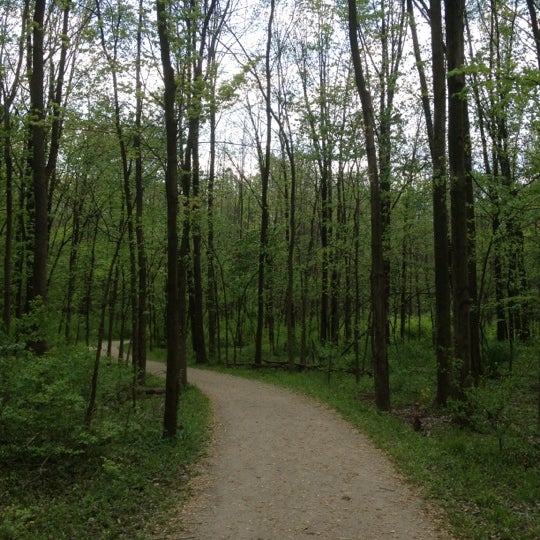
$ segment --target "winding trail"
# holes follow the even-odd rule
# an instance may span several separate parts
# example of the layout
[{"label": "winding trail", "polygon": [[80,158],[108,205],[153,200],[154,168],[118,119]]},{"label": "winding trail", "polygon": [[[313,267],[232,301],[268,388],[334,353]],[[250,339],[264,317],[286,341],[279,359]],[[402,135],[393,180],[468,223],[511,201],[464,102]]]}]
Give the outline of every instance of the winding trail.
[{"label": "winding trail", "polygon": [[[210,398],[214,412],[214,438],[200,475],[194,479],[193,495],[179,514],[182,525],[174,534],[156,538],[210,540],[297,540],[313,538],[328,540],[447,539],[448,535],[438,530],[434,514],[429,514],[421,498],[404,484],[387,458],[363,435],[326,407],[297,394],[263,383],[209,371],[189,369],[189,380]],[[164,364],[149,362],[148,371],[158,375],[164,375]]]}]

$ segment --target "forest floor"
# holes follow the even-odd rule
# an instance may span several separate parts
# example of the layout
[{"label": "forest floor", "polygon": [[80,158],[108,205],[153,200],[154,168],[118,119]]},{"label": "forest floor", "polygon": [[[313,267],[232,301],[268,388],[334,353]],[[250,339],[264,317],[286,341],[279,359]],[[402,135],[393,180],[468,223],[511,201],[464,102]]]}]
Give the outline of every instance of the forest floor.
[{"label": "forest floor", "polygon": [[[441,513],[404,482],[386,456],[366,437],[325,406],[302,396],[264,383],[220,373],[189,368],[189,381],[207,395],[212,403],[214,415],[213,438],[206,456],[200,463],[190,483],[191,497],[177,509],[172,520],[157,531],[154,538],[172,540],[298,540],[312,538],[328,540],[449,539]],[[165,365],[149,361],[148,370],[154,374],[164,376]]]}]

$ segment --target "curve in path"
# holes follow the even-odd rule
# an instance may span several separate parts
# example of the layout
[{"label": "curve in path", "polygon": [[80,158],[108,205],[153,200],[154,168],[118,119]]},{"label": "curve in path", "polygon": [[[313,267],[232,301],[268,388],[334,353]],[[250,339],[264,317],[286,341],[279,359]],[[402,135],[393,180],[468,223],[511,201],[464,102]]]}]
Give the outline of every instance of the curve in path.
[{"label": "curve in path", "polygon": [[[171,538],[206,540],[291,540],[315,538],[330,540],[444,539],[449,537],[438,530],[433,519],[428,515],[423,500],[401,481],[390,462],[369,440],[332,411],[314,401],[286,390],[259,382],[209,371],[189,369],[189,380],[210,398],[213,405],[215,422],[214,440],[203,476],[205,480],[188,503],[182,514],[185,529]],[[149,362],[149,370],[156,374],[164,374],[164,365]]]}]

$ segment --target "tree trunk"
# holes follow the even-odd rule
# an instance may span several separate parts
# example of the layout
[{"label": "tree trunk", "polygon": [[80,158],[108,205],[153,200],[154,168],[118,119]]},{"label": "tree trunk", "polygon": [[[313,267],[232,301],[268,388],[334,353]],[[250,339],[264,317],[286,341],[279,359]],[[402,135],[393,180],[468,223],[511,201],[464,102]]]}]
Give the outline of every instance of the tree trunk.
[{"label": "tree trunk", "polygon": [[[382,57],[382,64],[379,74],[380,98],[379,106],[378,147],[378,158],[379,196],[380,200],[382,253],[385,277],[385,284],[384,297],[386,316],[388,320],[390,293],[390,250],[388,236],[390,232],[391,210],[392,144],[391,130],[392,126],[393,106],[397,80],[402,55],[405,31],[405,1],[396,2],[381,2],[381,30],[380,34]],[[399,25],[394,21],[392,16],[395,4],[399,4]],[[389,325],[387,320],[387,340],[389,337]],[[386,12],[389,7],[391,12]]]},{"label": "tree trunk", "polygon": [[271,100],[271,59],[270,54],[271,50],[272,28],[275,10],[275,0],[270,0],[270,11],[267,32],[267,40],[265,58],[265,75],[266,139],[264,156],[260,156],[261,186],[261,220],[259,244],[257,293],[257,324],[255,342],[255,352],[254,361],[256,365],[262,365],[262,343],[265,318],[264,314],[265,306],[265,271],[267,264],[268,255],[267,251],[269,222],[268,191],[270,176],[271,141],[272,137],[271,124],[272,119]]},{"label": "tree trunk", "polygon": [[113,273],[116,267],[118,255],[124,234],[125,227],[122,223],[120,227],[121,232],[116,244],[114,253],[110,263],[106,280],[104,284],[103,297],[102,295],[99,317],[97,344],[94,360],[89,399],[86,410],[85,417],[85,425],[90,428],[95,413],[100,363],[102,354],[102,349],[105,333],[105,328],[106,310],[109,303],[109,294],[113,278]]},{"label": "tree trunk", "polygon": [[5,235],[4,258],[4,275],[3,306],[2,319],[5,332],[9,335],[11,327],[12,305],[12,264],[13,250],[14,222],[13,218],[14,214],[13,196],[14,176],[14,170],[12,157],[11,138],[11,113],[9,104],[5,101],[3,124],[4,131],[3,136],[3,151],[5,167],[6,185],[6,220]]},{"label": "tree trunk", "polygon": [[471,351],[471,299],[469,277],[469,257],[467,193],[466,145],[468,138],[466,131],[466,104],[463,92],[465,85],[465,74],[460,71],[464,63],[464,0],[445,0],[447,68],[450,74],[447,79],[448,93],[448,148],[451,188],[452,259],[454,339],[455,356],[461,367],[461,389],[471,385],[472,364]]},{"label": "tree trunk", "polygon": [[449,235],[448,230],[446,148],[446,76],[442,21],[441,0],[430,0],[430,17],[432,60],[433,98],[433,115],[431,112],[428,89],[417,38],[412,1],[408,0],[408,8],[421,89],[422,101],[429,139],[432,164],[432,192],[435,272],[435,344],[437,363],[437,391],[435,402],[439,405],[445,405],[452,392],[451,341],[451,306],[448,239]]},{"label": "tree trunk", "polygon": [[46,167],[46,171],[48,190],[49,204],[52,202],[57,182],[56,175],[57,165],[63,126],[63,118],[62,114],[65,71],[66,73],[67,54],[70,40],[63,38],[69,34],[69,19],[72,2],[68,1],[64,3],[63,13],[62,36],[59,63],[58,67],[56,84],[52,101],[52,121],[50,137],[49,153]]},{"label": "tree trunk", "polygon": [[167,306],[166,310],[167,320],[167,359],[166,386],[164,416],[164,437],[171,438],[176,436],[178,425],[178,403],[180,388],[180,328],[177,304],[179,300],[183,302],[179,297],[178,268],[178,241],[177,222],[178,200],[177,171],[177,127],[175,115],[175,104],[176,84],[174,71],[171,62],[169,36],[168,3],[164,0],[156,0],[157,24],[160,45],[164,84],[164,108],[166,135],[167,159],[165,176],[167,208]]},{"label": "tree trunk", "polygon": [[118,53],[117,49],[118,35],[115,39],[112,54],[108,49],[105,38],[103,20],[102,22],[99,0],[96,1],[98,19],[100,23],[100,33],[102,49],[109,65],[112,82],[115,133],[116,133],[122,167],[122,182],[127,218],[127,224],[129,259],[129,295],[131,318],[132,358],[134,369],[139,363],[139,354],[138,341],[134,338],[138,333],[137,312],[138,297],[137,290],[137,279],[138,275],[136,253],[135,228],[133,214],[133,201],[131,185],[131,170],[132,165],[128,152],[128,147],[121,120],[120,94],[117,69]]},{"label": "tree trunk", "polygon": [[4,79],[0,77],[0,91],[4,99],[2,106],[3,116],[2,150],[4,159],[6,184],[5,191],[5,207],[6,215],[4,257],[4,278],[3,301],[2,319],[6,333],[9,334],[11,329],[11,321],[13,313],[13,257],[16,221],[14,220],[15,168],[13,163],[11,132],[12,128],[11,121],[11,107],[15,99],[20,83],[20,77],[25,55],[24,43],[29,21],[29,0],[24,0],[21,22],[21,31],[18,42],[18,57],[11,85],[8,87]]},{"label": "tree trunk", "polygon": [[482,367],[480,347],[480,334],[479,330],[480,318],[480,307],[478,301],[478,286],[476,258],[476,221],[474,205],[474,198],[472,172],[472,162],[470,130],[467,102],[465,102],[465,147],[466,185],[467,214],[468,268],[469,293],[470,297],[470,341],[471,363],[471,374],[475,383],[478,384],[482,371]]},{"label": "tree trunk", "polygon": [[[39,302],[44,306],[47,300],[47,267],[49,235],[48,230],[48,194],[45,147],[46,143],[44,99],[44,19],[46,0],[36,0],[32,26],[32,67],[30,80],[31,167],[33,187],[33,259],[32,274],[29,292],[29,305],[33,302]],[[40,335],[29,343],[31,349],[37,354],[42,354],[46,352],[47,346],[44,336]]]},{"label": "tree trunk", "polygon": [[537,11],[535,4],[535,0],[527,0],[527,4],[531,20],[531,26],[535,43],[538,66],[540,70],[540,28],[538,20]]},{"label": "tree trunk", "polygon": [[135,211],[136,215],[135,226],[138,276],[138,290],[137,307],[135,317],[135,327],[136,331],[133,340],[136,344],[133,349],[138,351],[138,356],[135,367],[139,384],[144,384],[146,371],[147,349],[147,340],[146,336],[147,324],[147,308],[148,286],[147,266],[143,222],[144,191],[143,186],[143,163],[141,143],[143,102],[142,97],[141,62],[142,21],[143,13],[143,0],[139,1],[139,20],[137,34],[136,83],[136,102],[135,135],[133,144],[135,152]]},{"label": "tree trunk", "polygon": [[215,174],[216,148],[216,106],[212,102],[211,107],[209,123],[210,135],[210,149],[207,194],[207,248],[206,252],[207,260],[207,289],[206,300],[208,323],[208,352],[210,360],[220,360],[218,352],[218,327],[219,329],[217,282],[215,270],[214,221],[214,196]]},{"label": "tree trunk", "polygon": [[372,100],[364,75],[358,42],[358,17],[356,5],[356,0],[348,0],[348,10],[349,36],[357,90],[361,99],[364,124],[365,145],[368,164],[368,173],[370,184],[371,222],[371,291],[372,313],[372,348],[376,405],[381,410],[390,411],[390,396],[387,342],[387,327],[388,323],[386,295],[387,289],[383,241],[383,220],[374,131],[374,118]]}]

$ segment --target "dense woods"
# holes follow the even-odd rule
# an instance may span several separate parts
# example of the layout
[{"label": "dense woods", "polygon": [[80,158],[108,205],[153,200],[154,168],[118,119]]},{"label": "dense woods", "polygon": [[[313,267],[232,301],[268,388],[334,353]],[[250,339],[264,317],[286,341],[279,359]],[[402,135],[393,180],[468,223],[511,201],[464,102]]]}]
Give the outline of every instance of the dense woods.
[{"label": "dense woods", "polygon": [[[102,355],[118,340],[121,358],[130,357],[137,382],[144,383],[147,353],[166,348],[167,372],[163,431],[168,438],[176,436],[178,394],[187,382],[187,361],[203,364],[277,366],[297,371],[345,372],[354,380],[373,379],[373,400],[379,410],[392,411],[393,366],[388,350],[406,350],[406,343],[424,339],[433,370],[428,406],[466,403],[475,389],[495,380],[494,397],[514,367],[521,346],[536,351],[527,365],[528,388],[516,388],[512,398],[527,405],[529,427],[540,423],[540,241],[540,115],[540,41],[537,2],[486,0],[315,1],[165,0],[0,0],[0,200],[1,306],[0,353],[7,361],[25,349],[37,358],[69,345],[97,346],[86,396],[84,423],[90,427],[95,413]],[[0,386],[0,422],[10,392]],[[399,360],[413,373],[417,357]]]}]

